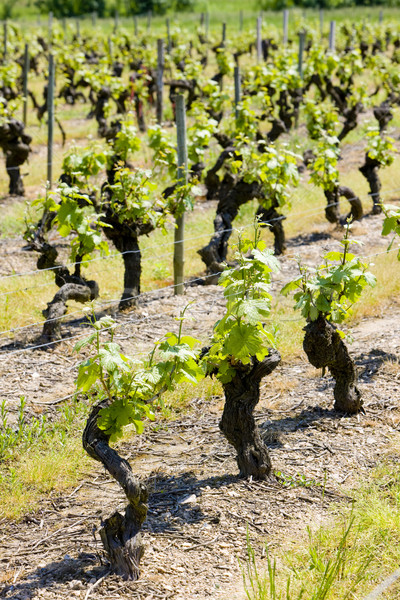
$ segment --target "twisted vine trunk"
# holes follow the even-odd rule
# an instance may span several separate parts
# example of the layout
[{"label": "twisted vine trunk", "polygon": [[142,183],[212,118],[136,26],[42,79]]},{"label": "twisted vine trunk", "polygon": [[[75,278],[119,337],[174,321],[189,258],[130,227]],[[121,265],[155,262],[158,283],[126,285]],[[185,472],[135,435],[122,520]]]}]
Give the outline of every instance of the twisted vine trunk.
[{"label": "twisted vine trunk", "polygon": [[137,304],[138,297],[140,294],[140,283],[142,267],[141,266],[141,255],[137,237],[133,235],[129,237],[112,238],[115,246],[121,252],[124,263],[124,288],[119,307],[120,310],[134,306]]},{"label": "twisted vine trunk", "polygon": [[[207,279],[208,283],[216,283],[218,279],[217,275],[223,270],[228,250],[228,242],[232,232],[232,224],[238,213],[241,205],[255,198],[259,195],[259,186],[256,182],[249,183],[239,180],[238,182],[230,184],[233,186],[225,193],[221,194],[221,198],[217,207],[217,213],[214,222],[214,233],[209,243],[204,247],[198,251],[198,253],[207,267],[207,275],[215,274],[216,278]],[[225,185],[223,181],[221,185]]]},{"label": "twisted vine trunk", "polygon": [[[207,199],[218,198],[218,204],[214,221],[214,233],[209,243],[198,251],[207,269],[207,284],[217,283],[219,274],[223,270],[228,250],[228,242],[232,232],[232,224],[242,205],[256,198],[261,201],[266,200],[262,187],[257,181],[247,182],[227,172],[221,182],[218,173],[225,161],[232,156],[235,150],[231,140],[223,137],[218,140],[224,148],[213,167],[207,171],[204,182],[207,188]],[[265,224],[269,224],[275,240],[275,254],[282,254],[285,249],[285,239],[282,222],[284,218],[276,212],[276,208],[273,204],[269,209],[260,207],[257,213]]]},{"label": "twisted vine trunk", "polygon": [[88,281],[82,279],[71,277],[70,278],[81,282],[72,282],[64,283],[42,314],[46,317],[42,332],[42,337],[47,341],[53,341],[61,338],[61,318],[67,313],[67,302],[71,300],[82,303],[88,302],[97,298],[99,291],[98,285],[94,280]]},{"label": "twisted vine trunk", "polygon": [[347,135],[347,134],[356,128],[358,124],[358,117],[363,110],[363,105],[359,102],[354,105],[354,106],[350,108],[346,108],[343,112],[343,114],[345,121],[341,132],[339,133],[338,138],[341,142]]},{"label": "twisted vine trunk", "polygon": [[354,362],[349,353],[347,348],[339,334],[335,326],[320,315],[316,321],[309,322],[304,329],[306,331],[303,343],[303,347],[311,364],[317,368],[321,368],[328,367],[335,380],[334,396],[335,402],[334,407],[337,411],[349,414],[355,414],[361,411],[362,407],[361,393],[357,387],[357,381],[356,368]]},{"label": "twisted vine trunk", "polygon": [[139,294],[140,296],[141,262],[141,254],[139,244],[139,236],[150,233],[154,228],[153,222],[144,223],[140,220],[123,223],[119,222],[118,215],[107,209],[104,221],[111,227],[104,227],[103,230],[106,237],[113,242],[117,250],[121,253],[124,263],[124,290],[120,301],[119,308],[121,310],[137,305]]},{"label": "twisted vine trunk", "polygon": [[142,99],[137,95],[135,95],[134,98],[134,104],[136,115],[139,130],[142,132],[146,132],[147,128],[144,115],[144,107]]},{"label": "twisted vine trunk", "polygon": [[393,118],[393,111],[389,99],[382,102],[380,105],[373,107],[373,113],[378,122],[379,128],[380,133],[384,133],[386,130],[389,123]]},{"label": "twisted vine trunk", "polygon": [[78,302],[83,303],[96,299],[99,293],[99,287],[96,281],[92,280],[88,281],[80,275],[80,256],[77,257],[77,262],[74,273],[70,274],[68,268],[57,262],[58,250],[41,239],[41,232],[46,231],[49,221],[49,215],[46,214],[38,226],[38,236],[31,246],[41,253],[37,261],[37,269],[54,269],[55,279],[55,283],[60,289],[56,293],[52,301],[47,304],[47,308],[41,312],[46,319],[44,324],[41,336],[41,340],[47,342],[61,339],[61,320],[67,311],[67,302],[71,300]]},{"label": "twisted vine trunk", "polygon": [[277,140],[282,134],[287,132],[287,128],[285,124],[281,119],[278,118],[274,118],[270,121],[272,126],[270,130],[267,135],[267,138],[269,142],[273,142]]},{"label": "twisted vine trunk", "polygon": [[93,408],[87,421],[83,434],[83,447],[90,457],[102,463],[105,468],[122,488],[128,500],[128,504],[123,515],[117,511],[104,521],[100,534],[103,545],[114,572],[130,580],[137,580],[140,573],[139,564],[144,552],[144,548],[141,533],[141,529],[147,515],[147,509],[148,491],[145,485],[138,481],[134,476],[129,462],[121,457],[116,451],[109,446],[109,437],[97,425],[97,418],[100,410],[108,405],[108,401],[103,401]]},{"label": "twisted vine trunk", "polygon": [[270,349],[270,354],[260,363],[254,356],[250,365],[239,365],[235,367],[236,373],[232,380],[228,383],[223,385],[225,396],[225,405],[219,427],[229,442],[237,451],[237,462],[241,477],[247,477],[251,476],[256,479],[266,479],[270,476],[272,468],[271,461],[268,450],[262,438],[253,414],[255,407],[259,403],[260,393],[260,381],[275,369],[281,360],[280,354],[275,350]]},{"label": "twisted vine trunk", "polygon": [[279,214],[275,205],[267,209],[261,205],[257,211],[256,216],[259,217],[261,223],[269,226],[270,230],[274,236],[274,254],[278,256],[284,254],[286,247],[286,243],[285,234],[283,226],[283,221],[287,218],[284,216]]},{"label": "twisted vine trunk", "polygon": [[[327,200],[327,205],[325,211],[326,218],[331,223],[341,223],[346,222],[347,218],[351,217],[354,220],[360,220],[363,215],[363,209],[361,201],[354,193],[351,189],[345,186],[337,186],[332,190],[324,190],[324,193]],[[341,216],[339,203],[342,196],[350,202],[350,212],[345,216]]]},{"label": "twisted vine trunk", "polygon": [[108,240],[112,241],[116,248],[121,253],[124,263],[124,290],[119,305],[120,310],[128,308],[137,305],[138,297],[140,293],[141,263],[141,254],[139,244],[139,237],[142,235],[147,235],[155,229],[156,225],[152,220],[143,222],[141,218],[121,220],[117,204],[112,208],[112,190],[110,186],[114,184],[116,171],[120,162],[120,157],[116,153],[112,158],[112,163],[107,172],[107,183],[103,184],[102,191],[102,196],[103,200],[102,205],[97,206],[96,210],[104,211],[103,221],[107,224],[103,228],[103,232]]},{"label": "twisted vine trunk", "polygon": [[370,193],[372,198],[373,204],[372,214],[379,214],[383,211],[380,205],[381,200],[380,197],[381,181],[380,183],[379,172],[380,164],[378,160],[370,158],[366,152],[364,165],[363,165],[358,169],[367,180],[370,188]]},{"label": "twisted vine trunk", "polygon": [[4,152],[6,160],[6,168],[9,179],[9,191],[10,195],[24,196],[24,190],[23,182],[20,171],[20,168],[27,159],[31,150],[30,145],[32,138],[24,132],[24,124],[16,119],[12,118],[0,125],[0,147]]}]

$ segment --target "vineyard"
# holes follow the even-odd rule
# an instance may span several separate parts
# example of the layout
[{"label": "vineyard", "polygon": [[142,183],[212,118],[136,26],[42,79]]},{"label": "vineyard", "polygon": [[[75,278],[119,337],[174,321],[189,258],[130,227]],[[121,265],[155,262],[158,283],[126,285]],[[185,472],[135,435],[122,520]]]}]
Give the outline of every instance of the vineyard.
[{"label": "vineyard", "polygon": [[235,14],[205,12],[155,17],[99,19],[95,13],[79,19],[5,20],[0,41],[0,452],[0,597],[15,600],[74,598],[284,600],[394,599],[400,597],[400,453],[398,387],[400,375],[400,264],[400,19],[395,11],[361,11],[338,18],[326,11],[249,12],[235,1]]}]

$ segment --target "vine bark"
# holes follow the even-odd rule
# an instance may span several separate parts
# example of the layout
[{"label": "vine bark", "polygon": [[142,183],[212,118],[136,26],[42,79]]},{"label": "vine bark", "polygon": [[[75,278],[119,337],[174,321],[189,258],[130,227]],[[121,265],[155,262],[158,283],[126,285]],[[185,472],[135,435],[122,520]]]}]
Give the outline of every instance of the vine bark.
[{"label": "vine bark", "polygon": [[347,348],[339,334],[337,328],[320,315],[317,320],[309,322],[304,329],[305,335],[303,343],[303,347],[311,364],[317,368],[323,368],[328,367],[335,380],[334,396],[335,400],[334,408],[338,411],[349,414],[356,414],[362,410],[362,406],[361,393],[357,387],[357,381],[356,368],[354,362],[349,353]]},{"label": "vine bark", "polygon": [[251,477],[261,480],[266,479],[271,475],[272,465],[268,450],[262,438],[253,414],[254,410],[260,399],[260,383],[263,378],[271,373],[278,365],[281,359],[280,354],[275,350],[271,349],[269,355],[261,362],[254,357],[249,365],[238,364],[235,368],[235,375],[229,383],[223,385],[225,396],[225,405],[219,426],[229,443],[234,446],[237,453],[237,462],[241,477]]}]

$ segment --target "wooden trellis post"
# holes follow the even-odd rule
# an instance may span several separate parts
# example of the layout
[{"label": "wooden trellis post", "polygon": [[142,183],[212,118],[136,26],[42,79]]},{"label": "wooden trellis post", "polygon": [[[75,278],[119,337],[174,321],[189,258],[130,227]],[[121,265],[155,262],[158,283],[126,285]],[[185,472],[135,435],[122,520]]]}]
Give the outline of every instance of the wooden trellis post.
[{"label": "wooden trellis post", "polygon": [[329,42],[329,51],[331,52],[335,52],[335,21],[331,21],[330,23]]},{"label": "wooden trellis post", "polygon": [[234,70],[234,86],[235,94],[234,98],[235,104],[235,115],[236,121],[238,118],[238,104],[240,103],[241,99],[241,90],[240,71],[240,67],[235,65]]},{"label": "wooden trellis post", "polygon": [[261,62],[262,52],[262,18],[260,15],[257,19],[257,35],[256,39],[257,57],[257,62]]},{"label": "wooden trellis post", "polygon": [[157,119],[157,123],[161,125],[163,121],[163,83],[164,61],[164,42],[162,39],[158,39],[157,42],[157,104],[156,109]]},{"label": "wooden trellis post", "polygon": [[[185,99],[182,94],[176,96],[176,114],[177,136],[178,166],[178,185],[186,185],[188,176],[186,133],[186,122]],[[183,294],[184,288],[184,213],[176,218],[176,224],[174,244],[174,291],[175,295],[179,295]]]},{"label": "wooden trellis post", "polygon": [[288,42],[288,28],[289,14],[289,10],[285,9],[283,12],[283,42],[285,46]]},{"label": "wooden trellis post", "polygon": [[54,95],[55,73],[55,63],[53,54],[50,54],[49,59],[49,67],[48,84],[47,97],[48,119],[48,133],[47,156],[47,179],[50,190],[51,189],[53,175],[52,171],[53,163],[53,146],[54,124]]},{"label": "wooden trellis post", "polygon": [[29,51],[29,45],[25,44],[24,54],[23,73],[23,122],[26,127],[27,123],[27,117],[28,95],[28,75],[30,66]]},{"label": "wooden trellis post", "polygon": [[305,41],[306,35],[305,31],[301,31],[299,34],[299,44],[298,65],[298,69],[300,77],[303,78],[303,57],[305,45]]}]

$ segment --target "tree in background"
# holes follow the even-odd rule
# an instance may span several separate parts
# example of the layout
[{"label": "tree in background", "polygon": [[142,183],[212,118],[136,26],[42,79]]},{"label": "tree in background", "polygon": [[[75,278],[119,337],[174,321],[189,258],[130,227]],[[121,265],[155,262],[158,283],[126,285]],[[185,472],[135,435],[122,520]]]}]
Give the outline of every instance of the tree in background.
[{"label": "tree in background", "polygon": [[121,14],[130,15],[151,13],[160,15],[164,14],[168,11],[178,12],[193,9],[195,4],[194,0],[115,0],[114,5],[111,9],[111,13],[117,11]]},{"label": "tree in background", "polygon": [[105,16],[106,12],[106,0],[36,0],[35,4],[42,13],[53,12],[54,16],[58,18],[77,16],[96,12],[101,17]]},{"label": "tree in background", "polygon": [[42,13],[52,12],[56,18],[79,16],[96,12],[99,17],[113,15],[118,12],[121,15],[145,14],[150,12],[154,14],[164,14],[168,11],[173,11],[177,12],[192,9],[194,6],[194,0],[113,0],[109,1],[105,0],[35,0],[35,4]]},{"label": "tree in background", "polygon": [[299,7],[315,9],[321,8],[324,9],[332,9],[340,7],[353,6],[371,6],[375,5],[398,6],[398,0],[393,0],[389,3],[384,0],[259,0],[258,4],[261,9],[268,10],[280,10],[295,7]]},{"label": "tree in background", "polygon": [[11,18],[13,14],[14,2],[13,0],[4,0],[4,1],[0,3],[0,20],[4,20],[9,19]]}]

